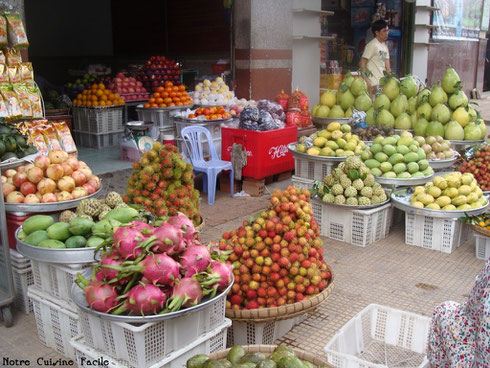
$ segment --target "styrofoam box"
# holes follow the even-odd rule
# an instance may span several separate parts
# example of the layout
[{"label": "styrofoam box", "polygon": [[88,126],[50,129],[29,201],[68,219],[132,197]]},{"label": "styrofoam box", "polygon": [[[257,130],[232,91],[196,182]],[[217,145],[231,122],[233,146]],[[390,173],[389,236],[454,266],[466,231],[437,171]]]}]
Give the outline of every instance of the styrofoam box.
[{"label": "styrofoam box", "polygon": [[224,122],[216,122],[204,120],[200,121],[198,120],[190,122],[186,120],[175,118],[176,133],[179,138],[181,135],[181,130],[186,127],[191,126],[201,126],[209,130],[213,139],[220,138],[221,140],[221,127],[234,127],[234,128],[238,127],[238,120],[236,119]]},{"label": "styrofoam box", "polygon": [[300,189],[306,189],[311,190],[313,187],[314,180],[307,179],[299,177],[300,176],[293,175],[291,178],[292,185]]},{"label": "styrofoam box", "polygon": [[123,107],[103,108],[93,108],[75,107],[73,110],[73,118],[74,130],[89,133],[109,133],[121,131],[123,129],[122,122]]},{"label": "styrofoam box", "polygon": [[87,264],[79,265],[70,265],[49,263],[32,260],[32,269],[35,287],[39,290],[42,291],[55,298],[64,301],[76,309],[76,304],[71,300],[70,293],[73,282],[76,278],[78,273],[92,266]]},{"label": "styrofoam box", "polygon": [[490,237],[474,232],[475,238],[475,252],[476,258],[484,260],[487,260],[490,256]]},{"label": "styrofoam box", "polygon": [[328,358],[328,362],[336,368],[369,368],[414,367],[421,368],[430,366],[426,357],[427,342],[430,326],[431,318],[375,304],[370,304],[343,326],[339,330],[324,348]]},{"label": "styrofoam box", "polygon": [[33,272],[31,267],[19,269],[13,266],[12,271],[13,280],[15,296],[14,306],[19,310],[27,314],[31,313],[33,310],[33,305],[31,301],[28,296],[28,287],[34,284]]},{"label": "styrofoam box", "polygon": [[[182,138],[175,138],[175,141],[180,153],[184,156],[188,158],[187,150],[186,152],[185,144]],[[213,141],[214,146],[217,154],[220,159],[221,157],[221,138],[214,138]],[[202,143],[203,151],[203,155],[206,159],[206,157],[210,157],[210,152],[208,142],[207,140],[203,140]]]},{"label": "styrofoam box", "polygon": [[127,361],[132,365],[139,367],[146,367],[156,363],[169,354],[190,344],[204,334],[213,330],[216,326],[220,326],[225,321],[225,295],[197,312],[188,313],[175,318],[141,324],[134,324],[117,322],[101,318],[79,309],[82,334],[86,344],[116,359]]},{"label": "styrofoam box", "polygon": [[312,180],[316,180],[323,181],[324,177],[331,172],[332,169],[336,162],[324,162],[316,160],[299,157],[293,155],[295,163],[295,175],[302,178]]},{"label": "styrofoam box", "polygon": [[272,345],[275,341],[283,336],[288,332],[296,325],[302,322],[306,318],[306,314],[300,316],[288,319],[258,323],[252,322],[241,322],[233,321],[232,327],[228,329],[227,344],[228,347],[232,347],[236,345]]},{"label": "styrofoam box", "polygon": [[30,286],[28,292],[28,297],[32,300],[34,313],[40,341],[46,346],[52,348],[64,356],[71,358],[75,358],[75,353],[74,349],[70,344],[70,340],[74,337],[80,334],[79,318],[75,310],[67,304],[48,295],[48,294],[38,290],[34,286]]},{"label": "styrofoam box", "polygon": [[[207,333],[202,335],[191,343],[180,349],[173,352],[161,360],[149,366],[149,368],[181,368],[186,366],[186,361],[195,355],[202,354],[209,354],[226,349],[226,330],[231,324],[230,319],[225,319],[223,323],[218,327]],[[70,343],[75,350],[76,358],[79,367],[92,367],[95,365],[90,363],[99,359],[105,360],[103,366],[114,368],[139,368],[145,366],[134,365],[126,361],[121,360],[117,360],[102,352],[98,351],[87,345],[82,336],[79,336],[72,339]]]},{"label": "styrofoam box", "polygon": [[457,219],[451,219],[437,218],[419,215],[405,213],[405,243],[409,245],[413,245],[428,249],[450,253],[454,251],[459,246],[461,242],[462,229],[463,223]]},{"label": "styrofoam box", "polygon": [[312,201],[313,217],[318,222],[320,229],[320,235],[344,242],[363,247],[380,240],[388,236],[392,222],[393,206],[389,203],[373,209],[361,210],[354,210],[340,207],[316,200]]}]

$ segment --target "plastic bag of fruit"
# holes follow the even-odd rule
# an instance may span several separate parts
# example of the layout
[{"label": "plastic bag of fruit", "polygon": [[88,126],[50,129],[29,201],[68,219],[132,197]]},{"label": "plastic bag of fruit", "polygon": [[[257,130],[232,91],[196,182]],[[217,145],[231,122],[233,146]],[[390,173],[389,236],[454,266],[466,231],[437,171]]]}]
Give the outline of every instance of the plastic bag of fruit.
[{"label": "plastic bag of fruit", "polygon": [[249,120],[253,121],[258,122],[260,116],[259,114],[259,110],[257,107],[253,106],[246,106],[242,111],[240,116],[240,120],[246,121]]},{"label": "plastic bag of fruit", "polygon": [[245,130],[258,131],[259,129],[259,125],[257,121],[251,120],[245,120],[241,119],[238,128],[241,129]]},{"label": "plastic bag of fruit", "polygon": [[7,22],[8,33],[8,37],[12,46],[16,49],[29,47],[29,44],[25,30],[21,17],[18,13],[7,13],[6,11],[5,15]]}]

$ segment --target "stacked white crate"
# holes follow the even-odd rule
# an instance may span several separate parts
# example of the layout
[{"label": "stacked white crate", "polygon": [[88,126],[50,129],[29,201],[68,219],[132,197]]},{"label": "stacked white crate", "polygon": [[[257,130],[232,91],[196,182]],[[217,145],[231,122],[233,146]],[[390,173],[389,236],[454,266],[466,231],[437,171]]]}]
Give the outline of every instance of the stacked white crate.
[{"label": "stacked white crate", "polygon": [[32,269],[30,260],[22,255],[14,249],[10,249],[10,259],[12,270],[14,285],[15,297],[14,306],[19,310],[27,314],[31,313],[33,310],[33,306],[27,295],[28,291],[28,287],[34,283]]}]

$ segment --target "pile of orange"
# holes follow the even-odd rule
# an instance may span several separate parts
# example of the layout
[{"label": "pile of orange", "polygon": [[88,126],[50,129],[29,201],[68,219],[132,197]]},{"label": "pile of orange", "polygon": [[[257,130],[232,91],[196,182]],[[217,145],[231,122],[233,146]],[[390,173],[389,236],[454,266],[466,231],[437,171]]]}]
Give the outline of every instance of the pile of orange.
[{"label": "pile of orange", "polygon": [[193,114],[189,114],[188,117],[190,119],[194,119],[198,117],[199,116],[204,115],[206,118],[206,120],[227,119],[231,117],[230,113],[222,106],[211,106],[213,107],[202,108],[198,108]]},{"label": "pile of orange", "polygon": [[147,103],[143,104],[145,108],[163,108],[175,106],[179,106],[192,105],[193,101],[192,100],[186,91],[185,85],[174,86],[172,82],[168,81],[165,83],[165,87],[161,86],[157,88],[157,89],[149,99]]},{"label": "pile of orange", "polygon": [[125,100],[121,98],[118,94],[113,94],[108,88],[107,90],[103,83],[94,83],[88,88],[79,93],[73,101],[73,105],[77,106],[94,107],[101,107],[121,105],[125,105]]}]

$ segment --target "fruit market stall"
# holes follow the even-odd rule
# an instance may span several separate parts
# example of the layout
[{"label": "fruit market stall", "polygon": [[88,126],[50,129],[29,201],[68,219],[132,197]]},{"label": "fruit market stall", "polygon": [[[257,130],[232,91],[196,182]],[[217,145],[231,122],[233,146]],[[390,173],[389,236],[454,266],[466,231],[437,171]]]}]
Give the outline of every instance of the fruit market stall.
[{"label": "fruit market stall", "polygon": [[476,258],[484,260],[488,259],[490,256],[490,211],[487,210],[487,212],[476,216],[471,216],[467,215],[461,220],[468,224],[473,232],[475,239],[475,254]]}]

